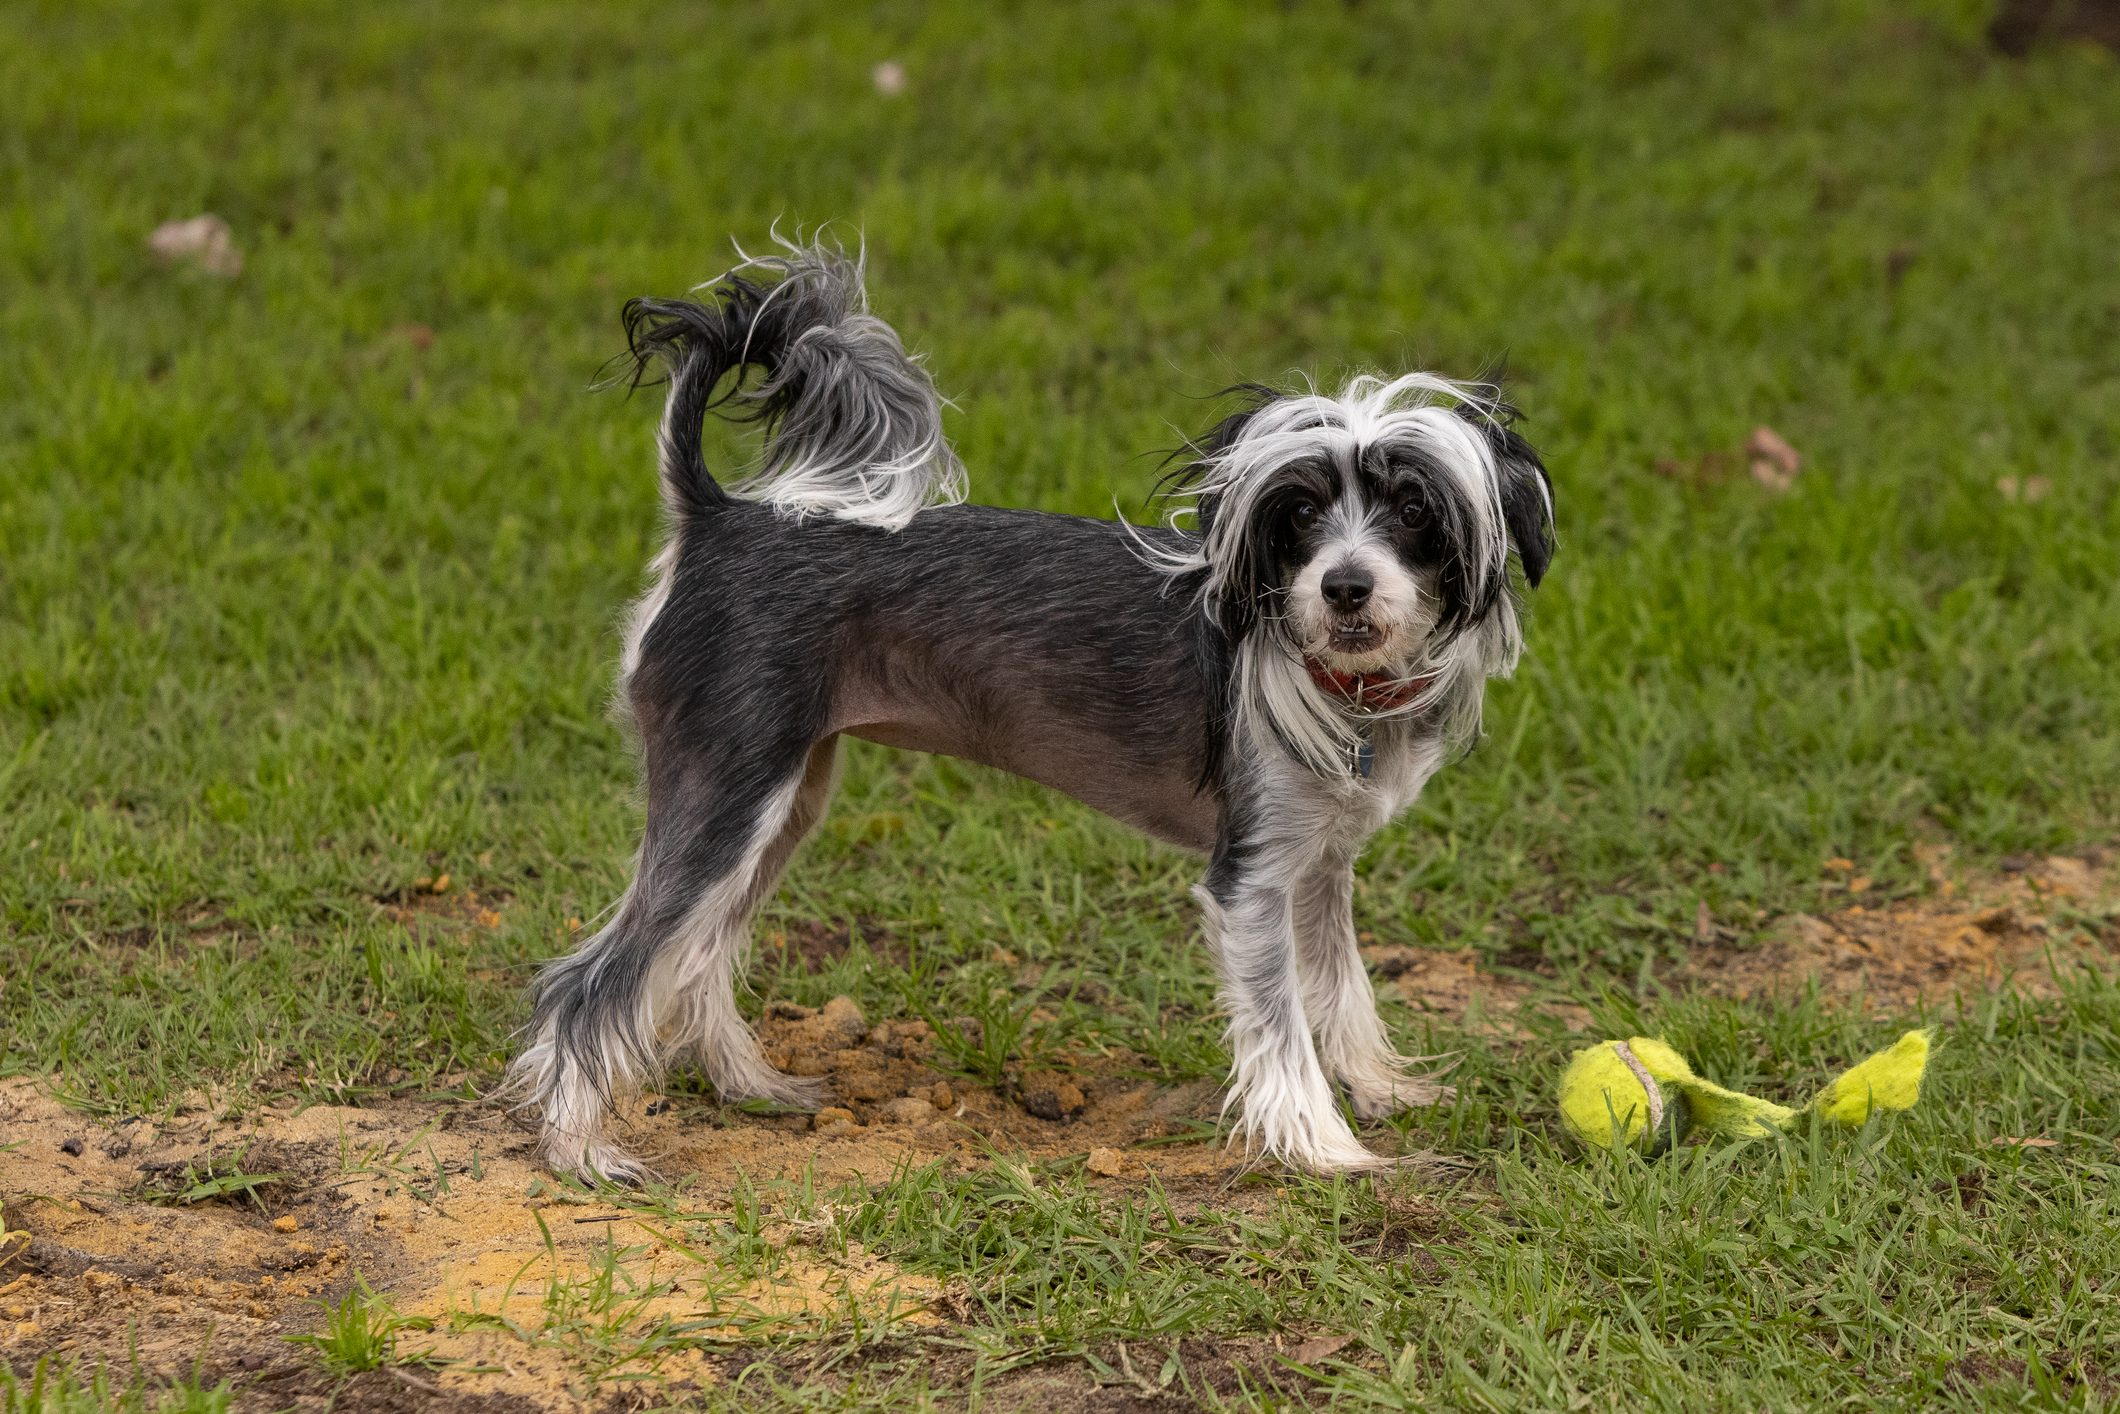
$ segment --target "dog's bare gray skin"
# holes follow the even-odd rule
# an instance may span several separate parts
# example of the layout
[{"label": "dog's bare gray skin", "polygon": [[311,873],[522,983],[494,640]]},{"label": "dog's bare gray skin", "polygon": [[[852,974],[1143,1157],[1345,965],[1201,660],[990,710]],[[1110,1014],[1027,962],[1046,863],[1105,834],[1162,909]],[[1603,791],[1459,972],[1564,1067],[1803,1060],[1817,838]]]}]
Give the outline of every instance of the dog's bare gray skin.
[{"label": "dog's bare gray skin", "polygon": [[[1032,778],[1212,861],[1198,896],[1223,983],[1240,1132],[1272,1156],[1319,1171],[1377,1166],[1335,1105],[1335,1083],[1363,1118],[1434,1100],[1446,1090],[1388,1043],[1355,945],[1351,864],[1362,846],[1477,729],[1485,680],[1511,671],[1520,648],[1510,551],[1534,586],[1550,558],[1551,496],[1544,470],[1494,390],[1420,375],[1356,378],[1334,396],[1252,389],[1249,403],[1194,447],[1174,481],[1198,511],[1191,531],[960,505],[962,473],[941,434],[937,394],[890,328],[868,314],[858,265],[824,248],[793,248],[724,276],[705,301],[635,301],[626,315],[636,378],[659,363],[669,372],[660,466],[671,535],[627,631],[619,687],[644,749],[648,820],[634,881],[606,927],[544,973],[511,1091],[540,1112],[546,1158],[557,1169],[626,1180],[642,1171],[607,1135],[607,1117],[673,1063],[697,1064],[724,1098],[815,1104],[816,1087],[770,1068],[734,1002],[751,915],[829,801],[841,734],[976,761]],[[765,423],[764,471],[732,491],[715,482],[701,458],[701,424],[718,407]]]}]

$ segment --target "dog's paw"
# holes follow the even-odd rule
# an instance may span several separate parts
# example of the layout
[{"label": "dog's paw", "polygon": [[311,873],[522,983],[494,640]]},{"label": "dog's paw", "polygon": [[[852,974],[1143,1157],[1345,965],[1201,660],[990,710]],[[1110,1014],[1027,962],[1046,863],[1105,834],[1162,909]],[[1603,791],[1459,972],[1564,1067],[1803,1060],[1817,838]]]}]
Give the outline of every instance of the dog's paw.
[{"label": "dog's paw", "polygon": [[1315,1145],[1297,1153],[1285,1153],[1278,1156],[1291,1167],[1321,1176],[1378,1172],[1392,1167],[1398,1162],[1395,1158],[1375,1153],[1364,1146],[1349,1133],[1345,1142]]},{"label": "dog's paw", "polygon": [[762,1101],[782,1108],[810,1112],[818,1110],[833,1098],[827,1085],[821,1080],[791,1076],[769,1068],[760,1068],[748,1072],[741,1082],[716,1086],[716,1094],[726,1104],[740,1104],[751,1101]]},{"label": "dog's paw", "polygon": [[715,1036],[713,1045],[699,1044],[688,1056],[724,1104],[735,1105],[759,1101],[776,1107],[810,1112],[830,1102],[830,1092],[824,1080],[787,1074],[767,1061],[749,1031],[726,1031]]},{"label": "dog's paw", "polygon": [[645,1186],[657,1177],[653,1171],[631,1156],[611,1146],[602,1146],[602,1152],[593,1157],[579,1173],[580,1177],[593,1182],[600,1182],[623,1188],[637,1189]]},{"label": "dog's paw", "polygon": [[1393,1056],[1387,1061],[1339,1076],[1339,1087],[1354,1115],[1365,1122],[1379,1120],[1410,1110],[1430,1106],[1452,1097],[1455,1088],[1436,1079],[1437,1072],[1422,1073],[1412,1069],[1418,1062],[1409,1058]]},{"label": "dog's paw", "polygon": [[586,1139],[556,1133],[547,1135],[543,1155],[553,1172],[576,1177],[587,1183],[607,1183],[630,1188],[640,1187],[654,1179],[655,1175],[649,1168],[619,1146],[601,1137]]},{"label": "dog's paw", "polygon": [[1289,1167],[1320,1176],[1339,1174],[1383,1176],[1387,1174],[1414,1173],[1431,1176],[1455,1173],[1464,1166],[1464,1160],[1427,1150],[1398,1154],[1383,1154],[1375,1152],[1357,1142],[1350,1148],[1335,1147],[1331,1152],[1317,1155],[1307,1161],[1283,1156]]},{"label": "dog's paw", "polygon": [[1298,1170],[1320,1175],[1363,1172],[1388,1166],[1392,1160],[1366,1149],[1335,1108],[1311,1114],[1247,1117],[1229,1137],[1232,1145],[1241,1143],[1259,1157]]},{"label": "dog's paw", "polygon": [[1366,1122],[1377,1121],[1411,1110],[1430,1106],[1454,1095],[1454,1087],[1429,1081],[1400,1078],[1395,1083],[1358,1089],[1352,1086],[1344,1087],[1349,1106],[1357,1118]]}]

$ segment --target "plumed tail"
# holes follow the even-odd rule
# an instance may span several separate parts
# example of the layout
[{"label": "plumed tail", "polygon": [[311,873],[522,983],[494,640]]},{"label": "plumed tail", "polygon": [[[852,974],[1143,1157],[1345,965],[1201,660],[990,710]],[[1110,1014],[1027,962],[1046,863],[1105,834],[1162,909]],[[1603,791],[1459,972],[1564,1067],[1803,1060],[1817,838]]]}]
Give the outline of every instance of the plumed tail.
[{"label": "plumed tail", "polygon": [[[897,530],[927,505],[960,502],[965,494],[964,470],[942,434],[939,395],[930,377],[889,325],[869,313],[860,261],[829,245],[784,245],[785,254],[751,259],[704,287],[705,299],[635,299],[624,310],[635,387],[661,367],[669,386],[659,441],[662,480],[673,511],[681,516],[708,511],[736,497],[766,503],[795,518],[822,515]],[[702,446],[703,421],[709,412],[764,425],[761,467],[745,481],[724,490],[707,471]]]}]

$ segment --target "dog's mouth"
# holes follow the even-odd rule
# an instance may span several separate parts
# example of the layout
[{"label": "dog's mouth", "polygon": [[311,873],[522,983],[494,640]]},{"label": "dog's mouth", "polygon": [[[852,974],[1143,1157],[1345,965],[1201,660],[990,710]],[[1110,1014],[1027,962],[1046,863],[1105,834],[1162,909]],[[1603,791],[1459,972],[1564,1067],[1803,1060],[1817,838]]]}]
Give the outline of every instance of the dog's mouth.
[{"label": "dog's mouth", "polygon": [[1335,624],[1329,627],[1327,635],[1327,647],[1334,653],[1351,656],[1360,656],[1372,653],[1383,644],[1385,635],[1371,623]]}]

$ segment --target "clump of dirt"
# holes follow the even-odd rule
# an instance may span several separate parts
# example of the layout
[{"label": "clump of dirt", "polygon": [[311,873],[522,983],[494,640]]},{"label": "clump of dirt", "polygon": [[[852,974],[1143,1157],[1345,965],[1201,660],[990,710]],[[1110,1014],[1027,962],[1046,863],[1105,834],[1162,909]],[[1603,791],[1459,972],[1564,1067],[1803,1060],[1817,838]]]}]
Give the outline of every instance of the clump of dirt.
[{"label": "clump of dirt", "polygon": [[1159,1087],[1146,1079],[1121,1055],[1058,1058],[1050,1068],[1008,1078],[999,1089],[941,1071],[933,1029],[924,1019],[886,1020],[871,1026],[851,998],[839,997],[816,1009],[786,1002],[771,1003],[759,1027],[760,1044],[768,1061],[792,1075],[820,1080],[831,1098],[826,1108],[809,1117],[785,1117],[768,1121],[828,1138],[861,1139],[888,1132],[901,1154],[949,1152],[968,1129],[987,1140],[1036,1154],[1077,1153],[1098,1146],[1121,1147],[1186,1131],[1212,1091],[1212,1086]]}]

